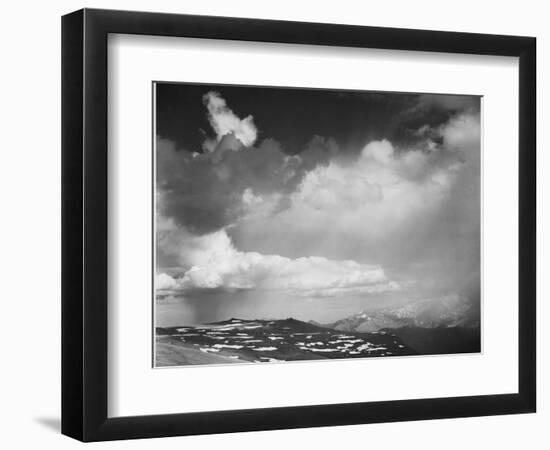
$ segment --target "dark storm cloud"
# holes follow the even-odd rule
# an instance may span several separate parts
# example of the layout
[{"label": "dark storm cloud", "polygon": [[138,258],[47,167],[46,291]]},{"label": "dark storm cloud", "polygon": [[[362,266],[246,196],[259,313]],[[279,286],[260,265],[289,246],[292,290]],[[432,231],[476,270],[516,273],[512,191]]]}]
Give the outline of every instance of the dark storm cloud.
[{"label": "dark storm cloud", "polygon": [[286,196],[294,191],[306,173],[319,165],[327,164],[331,156],[338,151],[336,144],[329,139],[314,137],[299,156],[289,156],[283,152],[279,143],[273,139],[264,139],[258,146],[246,147],[232,134],[226,134],[210,153],[193,153],[177,150],[174,142],[167,139],[157,138],[157,187],[162,194],[162,214],[172,218],[179,224],[196,234],[206,234],[218,230],[235,222],[243,212],[243,195],[248,188],[252,195],[268,196],[272,194],[278,194],[276,208],[284,207]]}]

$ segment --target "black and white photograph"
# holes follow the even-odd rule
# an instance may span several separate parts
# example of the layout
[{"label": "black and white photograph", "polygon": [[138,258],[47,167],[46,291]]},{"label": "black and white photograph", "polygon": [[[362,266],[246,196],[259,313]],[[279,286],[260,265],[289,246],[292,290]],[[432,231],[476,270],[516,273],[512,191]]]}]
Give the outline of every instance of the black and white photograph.
[{"label": "black and white photograph", "polygon": [[155,367],[338,359],[469,353],[481,352],[480,158],[481,150],[481,97],[444,94],[354,91],[155,82],[154,87],[154,158],[155,162],[154,253]]}]

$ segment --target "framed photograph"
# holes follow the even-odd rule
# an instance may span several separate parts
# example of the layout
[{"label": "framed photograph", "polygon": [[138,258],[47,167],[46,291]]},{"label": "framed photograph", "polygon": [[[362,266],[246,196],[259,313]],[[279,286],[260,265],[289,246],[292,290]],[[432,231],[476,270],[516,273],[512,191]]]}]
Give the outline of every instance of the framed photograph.
[{"label": "framed photograph", "polygon": [[62,172],[63,178],[62,433],[83,441],[124,439],[536,412],[536,171],[535,38],[231,18],[84,9],[62,17]]}]

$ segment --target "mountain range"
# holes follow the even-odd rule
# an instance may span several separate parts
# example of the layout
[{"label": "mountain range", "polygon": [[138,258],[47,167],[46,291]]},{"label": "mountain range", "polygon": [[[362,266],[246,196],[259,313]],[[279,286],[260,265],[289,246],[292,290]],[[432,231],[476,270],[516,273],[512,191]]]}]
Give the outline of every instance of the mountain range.
[{"label": "mountain range", "polygon": [[383,308],[369,311],[365,310],[351,316],[330,323],[322,324],[311,320],[310,323],[333,329],[345,331],[370,332],[388,328],[415,327],[427,328],[448,327],[468,327],[475,328],[480,326],[480,309],[478,304],[455,295],[450,295],[439,299],[420,301],[394,308]]},{"label": "mountain range", "polygon": [[331,323],[321,324],[312,320],[310,323],[332,329],[348,332],[378,332],[382,331],[394,334],[400,338],[407,346],[421,354],[464,353],[479,352],[481,347],[480,326],[480,304],[453,294],[436,300],[417,301],[401,307],[364,311]]},{"label": "mountain range", "polygon": [[448,296],[440,299],[415,302],[405,306],[360,312],[332,323],[323,324],[312,321],[306,322],[292,318],[282,319],[242,319],[236,318],[198,325],[156,328],[156,339],[155,356],[156,366],[167,366],[199,364],[255,363],[323,359],[331,359],[469,353],[477,353],[481,351],[480,305],[456,296]]}]

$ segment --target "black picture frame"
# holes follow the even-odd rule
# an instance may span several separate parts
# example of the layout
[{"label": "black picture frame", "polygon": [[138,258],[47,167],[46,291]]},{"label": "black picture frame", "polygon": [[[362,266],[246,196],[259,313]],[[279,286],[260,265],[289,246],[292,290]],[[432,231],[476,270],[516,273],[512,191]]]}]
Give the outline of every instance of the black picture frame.
[{"label": "black picture frame", "polygon": [[[265,20],[84,9],[62,17],[62,433],[83,441],[93,441],[340,425],[536,412],[536,38],[525,37]],[[107,380],[107,281],[108,259],[107,194],[107,37],[109,33],[200,38],[436,52],[512,56],[519,57],[519,286],[518,297],[519,319],[519,392],[489,395],[307,406],[107,418],[108,385]]]}]

